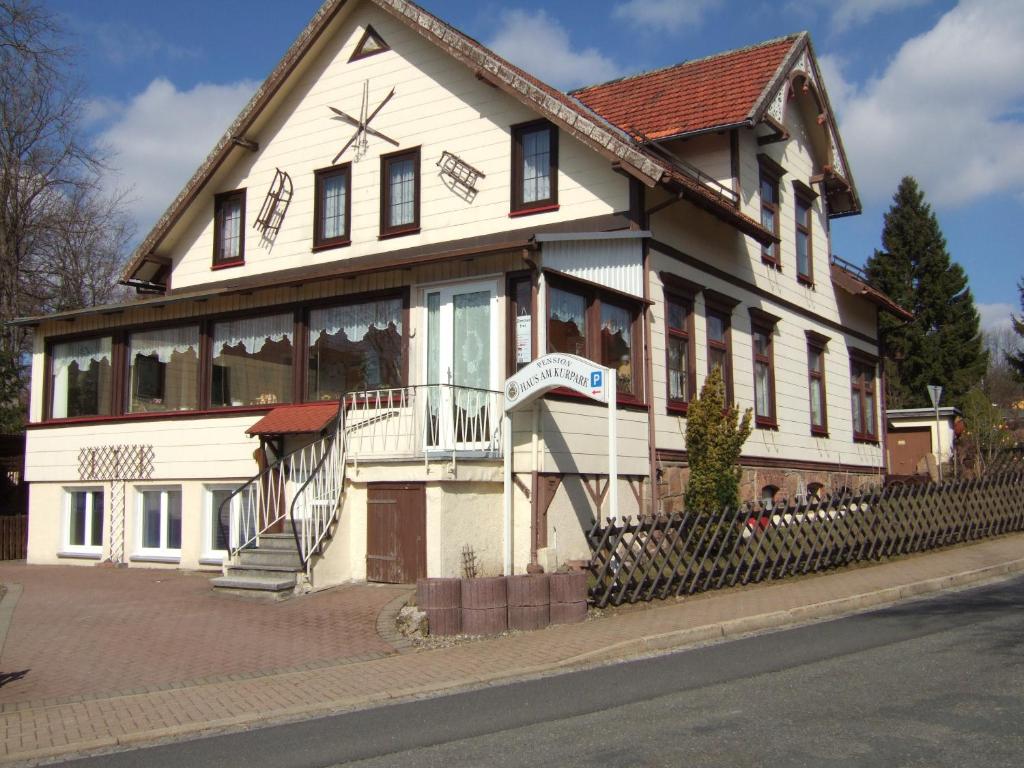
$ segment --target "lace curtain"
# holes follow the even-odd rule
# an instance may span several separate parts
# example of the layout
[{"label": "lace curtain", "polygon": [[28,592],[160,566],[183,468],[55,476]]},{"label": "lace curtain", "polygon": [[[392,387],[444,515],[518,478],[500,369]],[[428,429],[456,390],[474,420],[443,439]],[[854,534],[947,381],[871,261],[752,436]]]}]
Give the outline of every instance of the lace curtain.
[{"label": "lace curtain", "polygon": [[249,355],[258,353],[268,341],[292,340],[293,317],[287,314],[273,316],[244,319],[220,323],[214,325],[214,356],[221,355],[224,348],[242,345]]},{"label": "lace curtain", "polygon": [[413,160],[402,160],[394,162],[389,166],[390,184],[390,217],[389,226],[399,226],[414,223],[415,169],[415,164]]},{"label": "lace curtain", "polygon": [[168,363],[174,353],[184,354],[191,350],[198,355],[199,343],[198,326],[185,326],[137,333],[132,334],[130,340],[130,359],[134,360],[136,355],[155,356],[162,363]]},{"label": "lace curtain", "polygon": [[109,364],[111,360],[111,337],[106,337],[54,344],[53,348],[52,363],[52,375],[57,375],[68,369],[72,363],[77,363],[79,371],[85,371],[89,369],[93,362],[100,363],[105,361]]},{"label": "lace curtain", "polygon": [[603,303],[601,306],[601,329],[612,335],[619,334],[624,342],[628,345],[630,342],[632,319],[631,313],[626,309],[609,304]]},{"label": "lace curtain", "polygon": [[548,312],[551,319],[564,323],[573,322],[581,332],[585,323],[584,319],[586,306],[585,297],[553,288],[548,293]]},{"label": "lace curtain", "polygon": [[[490,386],[490,292],[484,291],[454,295],[454,343],[453,352],[454,384],[459,386],[486,389]],[[462,405],[472,413],[486,404],[486,393],[469,391],[461,393]]]},{"label": "lace curtain", "polygon": [[336,335],[342,331],[349,342],[358,342],[364,339],[371,329],[384,331],[393,325],[400,336],[402,332],[402,299],[392,299],[381,301],[347,306],[313,310],[310,314],[310,322],[311,336],[320,333],[328,335]]},{"label": "lace curtain", "polygon": [[524,134],[522,139],[523,163],[523,203],[529,203],[549,198],[551,194],[550,187],[550,132],[547,128]]},{"label": "lace curtain", "polygon": [[346,187],[346,176],[338,175],[327,179],[324,183],[324,209],[323,238],[328,239],[341,237],[345,231]]}]

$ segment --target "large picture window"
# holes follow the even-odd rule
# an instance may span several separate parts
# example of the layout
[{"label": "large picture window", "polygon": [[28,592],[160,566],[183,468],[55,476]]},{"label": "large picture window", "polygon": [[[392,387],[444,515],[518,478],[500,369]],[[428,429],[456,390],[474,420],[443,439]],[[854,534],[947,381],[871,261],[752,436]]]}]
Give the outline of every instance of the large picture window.
[{"label": "large picture window", "polygon": [[133,333],[129,338],[129,412],[152,412],[192,410],[199,408],[198,384],[199,376],[199,326],[186,326]]},{"label": "large picture window", "polygon": [[549,352],[562,352],[585,357],[615,371],[618,394],[627,399],[639,399],[641,387],[634,340],[638,337],[639,305],[631,303],[628,299],[596,288],[559,283],[550,285],[547,294],[547,346]]},{"label": "large picture window", "polygon": [[102,547],[104,512],[104,494],[101,488],[66,491],[66,506],[63,548],[69,552],[79,552],[99,555]]},{"label": "large picture window", "polygon": [[148,555],[176,557],[180,556],[181,544],[182,503],[180,487],[165,489],[146,489],[139,492],[138,553],[143,556]]},{"label": "large picture window", "polygon": [[214,324],[212,337],[211,406],[216,407],[271,405],[291,402],[293,397],[293,314],[281,314],[272,316],[233,320]]},{"label": "large picture window", "polygon": [[309,315],[309,342],[307,386],[307,400],[334,400],[349,392],[397,387],[404,385],[403,334],[403,299],[397,297],[349,305],[312,310]]},{"label": "large picture window", "polygon": [[220,194],[215,197],[215,223],[213,265],[216,268],[236,265],[244,263],[245,241],[245,189]]},{"label": "large picture window", "polygon": [[382,237],[412,233],[419,230],[420,164],[420,153],[418,149],[387,155],[381,158],[382,189],[381,202],[381,224],[380,231]]},{"label": "large picture window", "polygon": [[512,213],[526,213],[539,209],[549,209],[557,204],[558,146],[558,130],[550,123],[543,120],[513,127],[513,162],[511,202]]},{"label": "large picture window", "polygon": [[113,403],[112,346],[111,336],[83,340],[57,343],[51,347],[50,396],[50,418],[66,418],[110,415]]},{"label": "large picture window", "polygon": [[875,379],[876,375],[876,368],[874,364],[858,358],[851,358],[851,403],[854,439],[871,442],[877,441],[876,401]]},{"label": "large picture window", "polygon": [[351,164],[338,166],[315,171],[314,240],[314,249],[328,248],[347,245],[350,241],[351,177]]}]

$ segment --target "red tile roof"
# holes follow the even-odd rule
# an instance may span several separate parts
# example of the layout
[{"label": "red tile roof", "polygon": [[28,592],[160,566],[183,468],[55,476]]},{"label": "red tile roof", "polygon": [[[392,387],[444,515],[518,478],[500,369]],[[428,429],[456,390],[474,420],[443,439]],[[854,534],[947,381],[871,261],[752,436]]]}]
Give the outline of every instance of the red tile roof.
[{"label": "red tile roof", "polygon": [[330,402],[319,403],[288,405],[275,408],[248,429],[247,435],[276,435],[318,433],[325,429],[338,412],[338,404]]},{"label": "red tile roof", "polygon": [[759,98],[800,36],[792,35],[757,45],[578,90],[572,94],[594,111],[638,139],[656,140],[687,133],[740,123],[749,117]]}]

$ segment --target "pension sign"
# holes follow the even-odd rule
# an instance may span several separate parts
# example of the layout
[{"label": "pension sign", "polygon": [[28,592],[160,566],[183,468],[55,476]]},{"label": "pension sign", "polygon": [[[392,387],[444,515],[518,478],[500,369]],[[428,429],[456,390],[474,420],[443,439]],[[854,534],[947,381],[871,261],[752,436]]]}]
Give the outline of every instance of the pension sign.
[{"label": "pension sign", "polygon": [[608,402],[607,378],[608,370],[581,357],[569,354],[553,353],[534,360],[506,381],[504,391],[506,412],[527,404],[554,389],[565,388],[601,402]]}]

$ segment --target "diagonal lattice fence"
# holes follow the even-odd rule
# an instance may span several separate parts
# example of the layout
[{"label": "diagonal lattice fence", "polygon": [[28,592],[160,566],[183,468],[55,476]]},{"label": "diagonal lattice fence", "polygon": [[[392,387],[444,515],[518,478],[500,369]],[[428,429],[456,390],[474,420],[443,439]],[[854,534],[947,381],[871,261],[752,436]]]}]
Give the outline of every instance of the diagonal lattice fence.
[{"label": "diagonal lattice fence", "polygon": [[588,534],[592,555],[590,600],[596,607],[688,595],[719,588],[771,580],[820,571],[862,561],[875,561],[1011,532],[1024,530],[1024,461],[1016,454],[984,477],[939,484],[893,486],[876,492],[785,503],[772,508],[748,507],[708,515],[682,513],[625,519],[622,523],[597,525]]}]

